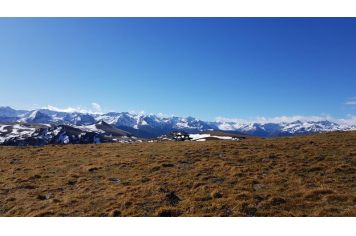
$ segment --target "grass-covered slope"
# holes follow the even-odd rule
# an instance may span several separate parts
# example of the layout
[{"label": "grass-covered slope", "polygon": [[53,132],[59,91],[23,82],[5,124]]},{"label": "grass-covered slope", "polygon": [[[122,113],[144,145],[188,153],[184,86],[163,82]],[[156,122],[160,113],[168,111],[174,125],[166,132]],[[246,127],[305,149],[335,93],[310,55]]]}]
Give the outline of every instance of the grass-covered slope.
[{"label": "grass-covered slope", "polygon": [[248,139],[241,141],[175,142],[55,146],[33,147],[0,147],[0,216],[356,216],[356,132],[336,132],[315,135],[268,139]]}]

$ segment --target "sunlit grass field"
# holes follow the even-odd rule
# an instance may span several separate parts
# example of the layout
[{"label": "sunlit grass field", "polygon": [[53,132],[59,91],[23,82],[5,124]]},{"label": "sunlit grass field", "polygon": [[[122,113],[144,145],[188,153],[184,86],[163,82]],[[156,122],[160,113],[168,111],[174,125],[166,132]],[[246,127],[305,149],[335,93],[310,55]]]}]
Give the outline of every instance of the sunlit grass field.
[{"label": "sunlit grass field", "polygon": [[336,132],[323,134],[269,139],[249,139],[238,141],[170,142],[82,145],[55,145],[40,147],[0,147],[0,216],[55,216],[59,217],[106,216],[220,216],[240,217],[253,216],[259,217],[270,216],[356,216],[356,132]]}]

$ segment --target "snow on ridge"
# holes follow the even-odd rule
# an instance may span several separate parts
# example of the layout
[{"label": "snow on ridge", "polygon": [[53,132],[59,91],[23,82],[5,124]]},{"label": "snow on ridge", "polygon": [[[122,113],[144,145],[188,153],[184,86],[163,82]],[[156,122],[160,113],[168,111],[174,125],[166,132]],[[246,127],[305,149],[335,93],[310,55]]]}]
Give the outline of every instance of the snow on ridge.
[{"label": "snow on ridge", "polygon": [[18,124],[14,124],[16,125],[2,125],[0,128],[0,132],[3,133],[8,132],[4,129],[7,127],[12,127],[12,131],[4,136],[0,137],[0,143],[2,143],[12,138],[18,138],[19,136],[19,140],[21,140],[30,137],[35,133],[36,129],[34,128],[25,127],[25,126]]},{"label": "snow on ridge", "polygon": [[97,128],[96,125],[97,124],[91,124],[93,125],[79,126],[73,126],[73,127],[84,131],[89,132],[101,133],[102,134],[106,132],[102,130]]},{"label": "snow on ridge", "polygon": [[70,141],[68,135],[64,132],[65,133],[61,133],[59,136],[56,141],[58,143],[68,144]]},{"label": "snow on ridge", "polygon": [[216,136],[209,134],[189,134],[189,137],[192,138],[191,141],[205,141],[207,137],[208,138],[214,138],[226,140],[232,140],[233,138],[229,136]]}]

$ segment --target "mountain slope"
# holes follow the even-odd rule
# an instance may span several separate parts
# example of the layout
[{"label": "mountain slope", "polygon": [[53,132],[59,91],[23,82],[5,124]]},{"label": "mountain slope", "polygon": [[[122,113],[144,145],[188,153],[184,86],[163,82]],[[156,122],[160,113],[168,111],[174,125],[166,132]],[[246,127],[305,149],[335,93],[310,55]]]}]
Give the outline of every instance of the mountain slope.
[{"label": "mountain slope", "polygon": [[7,122],[12,122],[16,120],[22,115],[28,112],[29,111],[19,110],[15,110],[10,107],[6,106],[7,107],[0,107],[0,121]]},{"label": "mountain slope", "polygon": [[21,146],[31,145],[38,146],[49,144],[80,144],[97,143],[120,142],[135,142],[139,140],[129,133],[115,128],[103,122],[99,122],[95,124],[86,126],[71,126],[65,125],[45,124],[27,123],[15,122],[13,123],[0,123],[0,145]]}]

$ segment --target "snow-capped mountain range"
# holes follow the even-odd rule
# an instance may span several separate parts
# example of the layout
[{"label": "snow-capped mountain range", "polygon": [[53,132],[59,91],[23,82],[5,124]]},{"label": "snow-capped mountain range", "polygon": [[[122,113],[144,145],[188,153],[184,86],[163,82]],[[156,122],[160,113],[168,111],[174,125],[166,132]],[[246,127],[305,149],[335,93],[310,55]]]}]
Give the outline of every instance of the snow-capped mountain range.
[{"label": "snow-capped mountain range", "polygon": [[126,112],[112,112],[104,114],[88,114],[76,112],[70,113],[66,112],[62,112],[46,109],[40,109],[29,111],[19,110],[15,110],[9,107],[0,107],[0,122],[17,122],[46,124],[67,125],[75,127],[94,124],[100,121],[104,121],[114,127],[128,132],[137,137],[148,138],[154,138],[163,134],[179,130],[189,133],[197,133],[206,130],[213,130],[264,137],[269,137],[288,136],[317,133],[336,131],[347,131],[356,130],[356,125],[342,125],[328,121],[308,121],[304,122],[300,121],[276,123],[269,123],[263,124],[257,123],[243,124],[235,122],[219,122],[203,121],[199,119],[191,117],[184,118],[178,117],[161,118],[154,115],[137,115]]},{"label": "snow-capped mountain range", "polygon": [[356,125],[349,126],[347,125],[341,125],[327,120],[323,121],[307,121],[303,122],[298,120],[293,122],[269,123],[262,124],[256,123],[246,124],[242,124],[231,122],[215,123],[218,129],[226,131],[238,131],[245,134],[262,137],[275,137],[290,136],[308,134],[322,133],[336,131],[349,131],[356,130]]}]

